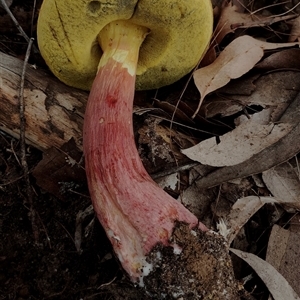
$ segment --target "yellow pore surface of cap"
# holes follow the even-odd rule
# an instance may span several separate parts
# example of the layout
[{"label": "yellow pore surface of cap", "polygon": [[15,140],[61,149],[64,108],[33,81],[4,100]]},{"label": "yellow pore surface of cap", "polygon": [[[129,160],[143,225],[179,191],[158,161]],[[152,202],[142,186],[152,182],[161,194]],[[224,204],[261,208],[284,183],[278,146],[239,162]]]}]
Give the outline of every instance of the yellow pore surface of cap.
[{"label": "yellow pore surface of cap", "polygon": [[37,33],[38,43],[41,53],[47,64],[56,77],[68,85],[85,90],[89,90],[95,77],[102,52],[98,42],[98,36],[102,29],[112,21],[123,20],[149,28],[149,33],[141,46],[137,70],[136,89],[153,89],[173,83],[191,71],[206,50],[212,34],[213,19],[211,1],[207,0],[114,0],[107,1],[67,0],[44,0],[39,15]]}]

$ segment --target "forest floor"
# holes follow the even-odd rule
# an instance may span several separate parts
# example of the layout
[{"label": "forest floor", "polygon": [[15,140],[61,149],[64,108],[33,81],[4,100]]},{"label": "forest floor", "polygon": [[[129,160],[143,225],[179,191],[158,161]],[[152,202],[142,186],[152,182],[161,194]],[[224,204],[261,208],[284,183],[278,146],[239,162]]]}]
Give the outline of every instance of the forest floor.
[{"label": "forest floor", "polygon": [[[43,158],[43,152],[31,146],[26,147],[26,158],[30,175],[28,182],[24,175],[24,170],[20,157],[21,146],[20,141],[0,130],[0,289],[0,299],[10,300],[17,299],[79,299],[146,299],[147,297],[133,285],[124,273],[120,264],[115,256],[111,245],[103,229],[91,211],[89,214],[90,200],[86,182],[81,172],[77,181],[69,181],[67,177],[59,183],[61,197],[54,196],[52,192],[38,185],[39,179],[32,175]],[[270,195],[265,186],[258,186],[257,182],[250,175],[237,186],[230,182],[210,191],[211,202],[200,210],[199,217],[207,221],[209,226],[214,226],[216,218],[229,210],[236,199],[247,196],[257,195],[261,196]],[[271,204],[263,207],[253,216],[245,226],[245,233],[247,241],[247,250],[265,258],[274,215],[277,211],[277,207]],[[183,165],[193,162],[181,156],[178,161],[154,157],[147,145],[145,124],[147,120],[147,115],[135,115],[135,131],[139,133],[139,151],[148,172],[155,177],[167,170],[175,167],[179,160]],[[23,60],[27,49],[27,44],[5,11],[0,6],[0,51]],[[41,0],[36,1],[28,0],[12,0],[10,8],[25,32],[36,39],[36,23]],[[158,94],[154,91],[137,94],[136,104],[142,96],[150,106],[169,112],[170,107],[166,103],[176,104],[176,100],[186,82],[186,77],[178,83],[160,90]],[[238,281],[250,274],[252,279],[245,284],[245,288],[252,294],[253,298],[261,300],[268,299],[269,293],[263,281],[242,261],[234,257],[233,264]],[[225,126],[213,126],[207,121],[205,130],[222,136],[234,122],[234,116],[221,119]],[[284,211],[278,219],[276,224],[285,224],[296,215],[294,211]],[[199,93],[191,83],[185,96],[189,100],[199,99]],[[30,64],[42,68],[47,68],[39,55],[32,55],[29,60]],[[210,133],[192,133],[193,139],[202,140],[210,137]],[[189,186],[186,170],[181,173],[182,183],[180,190]],[[172,196],[178,197],[182,190],[170,191]],[[192,131],[179,129],[177,129],[188,136]],[[276,1],[260,1],[267,5]],[[153,98],[161,100],[160,104],[153,102]],[[201,127],[204,123],[198,122],[197,126]],[[44,176],[39,168],[39,176]],[[157,138],[157,145],[162,138]],[[27,194],[30,186],[31,195]]]}]

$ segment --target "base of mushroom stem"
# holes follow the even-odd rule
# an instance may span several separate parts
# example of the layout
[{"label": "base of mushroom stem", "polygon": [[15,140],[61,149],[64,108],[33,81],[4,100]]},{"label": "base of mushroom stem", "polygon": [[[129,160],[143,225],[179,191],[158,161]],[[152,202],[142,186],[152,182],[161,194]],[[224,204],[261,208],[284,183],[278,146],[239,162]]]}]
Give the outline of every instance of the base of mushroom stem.
[{"label": "base of mushroom stem", "polygon": [[161,245],[156,246],[147,257],[149,270],[149,274],[140,279],[140,288],[144,289],[148,295],[155,299],[231,299],[229,300],[239,299],[239,287],[235,279],[227,243],[222,236],[211,231],[204,232],[198,229],[191,230],[188,225],[181,223],[177,223],[170,241],[171,246],[166,247]]}]

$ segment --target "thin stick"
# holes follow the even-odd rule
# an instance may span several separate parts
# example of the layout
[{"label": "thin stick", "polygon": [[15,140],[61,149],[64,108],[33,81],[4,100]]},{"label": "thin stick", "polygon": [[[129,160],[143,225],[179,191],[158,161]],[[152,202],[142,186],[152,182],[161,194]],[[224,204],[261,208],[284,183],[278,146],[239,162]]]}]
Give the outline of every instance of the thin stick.
[{"label": "thin stick", "polygon": [[24,91],[24,86],[26,70],[33,42],[33,39],[29,39],[29,41],[22,70],[20,87],[19,94],[19,104],[20,124],[20,133],[21,153],[21,162],[25,176],[28,174],[28,167],[26,159],[26,153],[25,132],[25,128],[26,124],[25,115]]},{"label": "thin stick", "polygon": [[31,20],[31,29],[30,33],[32,37],[33,35],[33,31],[34,19],[36,8],[36,0],[34,0],[33,3],[32,15]]},{"label": "thin stick", "polygon": [[19,94],[19,106],[20,128],[20,149],[21,163],[24,175],[25,182],[26,186],[26,194],[29,205],[30,214],[32,227],[34,236],[36,241],[38,240],[38,227],[36,224],[36,214],[33,208],[33,195],[29,177],[29,171],[26,156],[26,151],[25,130],[26,124],[25,113],[24,90],[24,86],[26,71],[27,66],[31,50],[33,43],[32,37],[29,41],[26,53],[22,71]]}]

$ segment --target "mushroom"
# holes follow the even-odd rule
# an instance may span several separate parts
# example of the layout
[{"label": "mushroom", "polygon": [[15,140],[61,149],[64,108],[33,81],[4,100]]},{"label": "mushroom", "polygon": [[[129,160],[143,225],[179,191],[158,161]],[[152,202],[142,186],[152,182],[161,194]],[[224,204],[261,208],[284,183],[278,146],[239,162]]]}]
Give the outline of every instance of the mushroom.
[{"label": "mushroom", "polygon": [[42,55],[52,72],[62,81],[68,85],[90,91],[84,121],[83,144],[88,185],[94,209],[123,267],[133,281],[142,283],[142,277],[150,272],[153,267],[147,260],[147,255],[158,245],[178,247],[170,241],[176,222],[188,224],[190,229],[197,227],[204,231],[208,230],[190,211],[160,188],[147,173],[140,159],[135,145],[132,121],[134,89],[151,89],[171,84],[192,70],[205,52],[211,37],[213,20],[210,0],[113,0],[109,1],[65,0],[44,0],[40,12],[38,22],[38,44]]}]

